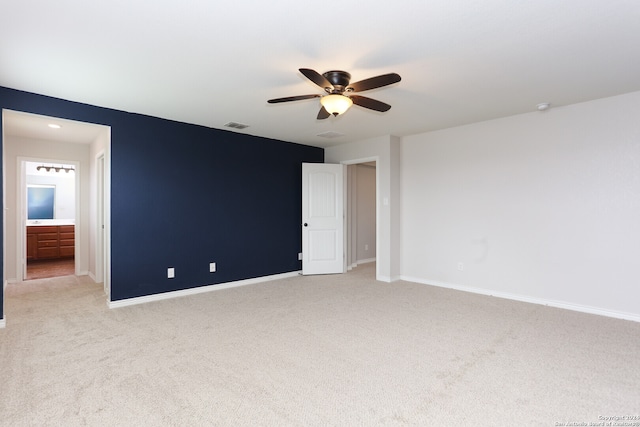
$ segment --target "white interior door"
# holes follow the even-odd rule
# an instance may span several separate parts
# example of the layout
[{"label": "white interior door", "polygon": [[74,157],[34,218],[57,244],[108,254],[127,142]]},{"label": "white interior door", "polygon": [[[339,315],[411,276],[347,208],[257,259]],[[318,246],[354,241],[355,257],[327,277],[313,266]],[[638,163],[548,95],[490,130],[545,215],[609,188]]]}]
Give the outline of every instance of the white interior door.
[{"label": "white interior door", "polygon": [[345,193],[344,166],[339,164],[303,163],[302,174],[302,254],[302,275],[345,273],[344,244],[344,203]]}]

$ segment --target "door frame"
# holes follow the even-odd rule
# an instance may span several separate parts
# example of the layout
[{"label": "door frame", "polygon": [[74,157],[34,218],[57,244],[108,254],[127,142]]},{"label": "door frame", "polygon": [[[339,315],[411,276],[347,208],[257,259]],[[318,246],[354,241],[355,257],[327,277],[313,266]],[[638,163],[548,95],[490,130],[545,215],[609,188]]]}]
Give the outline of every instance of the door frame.
[{"label": "door frame", "polygon": [[95,179],[96,187],[95,191],[96,197],[96,216],[95,231],[96,235],[95,244],[95,282],[103,282],[103,287],[108,300],[110,300],[110,282],[105,279],[107,275],[105,273],[107,269],[107,243],[106,232],[107,228],[106,221],[106,212],[105,208],[108,204],[106,197],[106,152],[102,150],[96,154],[94,161],[96,174]]},{"label": "door frame", "polygon": [[16,254],[20,254],[16,258],[16,280],[19,282],[26,280],[27,259],[26,236],[27,204],[27,194],[26,163],[64,164],[73,165],[75,169],[74,175],[74,192],[75,216],[74,223],[75,227],[74,258],[74,274],[79,275],[79,270],[78,255],[80,251],[80,244],[82,236],[80,231],[82,223],[80,212],[81,207],[80,182],[81,166],[79,161],[52,159],[36,157],[17,156],[17,164],[18,178],[16,181],[16,205],[18,208],[18,214],[16,217],[18,234],[16,237]]},{"label": "door frame", "polygon": [[379,198],[378,195],[378,165],[376,160],[369,160],[367,161],[361,161],[347,164],[348,168],[347,178],[347,189],[346,220],[347,250],[346,248],[347,269],[350,270],[358,266],[358,257],[357,255],[360,244],[357,239],[358,216],[359,216],[357,205],[358,196],[357,187],[358,176],[356,166],[374,163],[375,174],[374,178],[375,194],[375,227],[376,237],[375,241],[376,255],[375,259],[377,264],[378,239],[377,234],[379,232],[378,223],[377,207]]},{"label": "door frame", "polygon": [[[382,280],[380,272],[380,262],[378,262],[380,254],[381,216],[380,177],[380,156],[371,156],[341,161],[340,163],[344,165],[354,165],[363,163],[374,162],[376,163],[375,183],[376,191],[376,243],[376,280]],[[351,196],[351,176],[347,172],[345,179],[348,191],[347,196],[349,199]],[[347,252],[345,255],[345,259],[350,260],[352,257],[352,252],[354,249],[351,244],[345,244]],[[351,221],[345,221],[345,236],[347,235],[351,236]],[[347,199],[347,206],[351,205],[352,201],[353,200]]]},{"label": "door frame", "polygon": [[[101,246],[103,267],[102,276],[104,290],[107,298],[107,306],[111,301],[111,127],[106,125],[105,136],[106,139],[104,149],[98,152],[97,158],[102,158],[100,165],[102,176],[102,188],[101,207],[103,224],[103,234],[102,232],[103,241]],[[94,164],[97,174],[98,172],[98,164]],[[96,228],[100,228],[100,224],[96,223]]]}]

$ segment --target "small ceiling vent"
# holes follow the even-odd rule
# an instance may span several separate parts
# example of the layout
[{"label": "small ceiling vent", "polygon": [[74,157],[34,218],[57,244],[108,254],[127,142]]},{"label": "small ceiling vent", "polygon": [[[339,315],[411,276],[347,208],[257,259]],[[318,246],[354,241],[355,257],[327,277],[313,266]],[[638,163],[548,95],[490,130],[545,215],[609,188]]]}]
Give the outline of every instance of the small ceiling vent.
[{"label": "small ceiling vent", "polygon": [[248,125],[235,122],[229,122],[223,125],[226,127],[228,127],[236,129],[244,129],[250,126]]},{"label": "small ceiling vent", "polygon": [[344,134],[337,132],[332,131],[328,131],[318,134],[317,135],[317,136],[325,138],[330,138],[328,139],[344,136]]}]

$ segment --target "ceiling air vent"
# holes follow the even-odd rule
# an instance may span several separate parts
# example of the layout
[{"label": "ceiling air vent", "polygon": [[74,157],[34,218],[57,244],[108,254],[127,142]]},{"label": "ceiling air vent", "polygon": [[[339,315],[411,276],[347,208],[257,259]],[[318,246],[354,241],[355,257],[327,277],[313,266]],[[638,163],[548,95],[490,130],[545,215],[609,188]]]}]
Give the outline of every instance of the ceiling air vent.
[{"label": "ceiling air vent", "polygon": [[226,127],[228,127],[236,129],[244,129],[250,126],[248,125],[235,122],[229,122],[223,125]]},{"label": "ceiling air vent", "polygon": [[344,136],[344,134],[337,132],[332,131],[329,131],[318,134],[317,135],[317,136],[327,138],[334,138],[342,136]]}]

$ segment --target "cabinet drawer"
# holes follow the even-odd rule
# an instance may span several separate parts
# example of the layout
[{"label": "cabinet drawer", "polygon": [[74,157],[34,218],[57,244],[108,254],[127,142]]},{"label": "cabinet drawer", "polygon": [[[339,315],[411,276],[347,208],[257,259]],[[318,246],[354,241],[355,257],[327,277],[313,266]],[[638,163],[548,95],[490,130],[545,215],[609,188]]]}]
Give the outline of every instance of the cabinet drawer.
[{"label": "cabinet drawer", "polygon": [[75,234],[72,232],[60,232],[60,240],[74,240]]},{"label": "cabinet drawer", "polygon": [[45,241],[39,240],[38,243],[37,247],[40,249],[41,248],[54,247],[58,247],[59,243],[58,244],[58,240],[43,240]]},{"label": "cabinet drawer", "polygon": [[59,226],[59,229],[60,233],[74,233],[74,226],[72,225],[66,225],[64,226]]},{"label": "cabinet drawer", "polygon": [[59,256],[58,253],[58,248],[57,246],[55,247],[38,248],[38,257],[39,259],[48,258],[55,258]]},{"label": "cabinet drawer", "polygon": [[56,233],[41,233],[37,234],[37,237],[38,241],[45,241],[52,240],[57,241],[58,237],[57,231]]},{"label": "cabinet drawer", "polygon": [[61,239],[60,242],[60,247],[73,247],[75,246],[75,242],[74,239]]},{"label": "cabinet drawer", "polygon": [[56,226],[31,226],[27,227],[27,233],[30,234],[54,233],[58,233],[58,227]]},{"label": "cabinet drawer", "polygon": [[59,252],[59,256],[62,257],[73,257],[75,254],[74,247],[60,247]]}]

